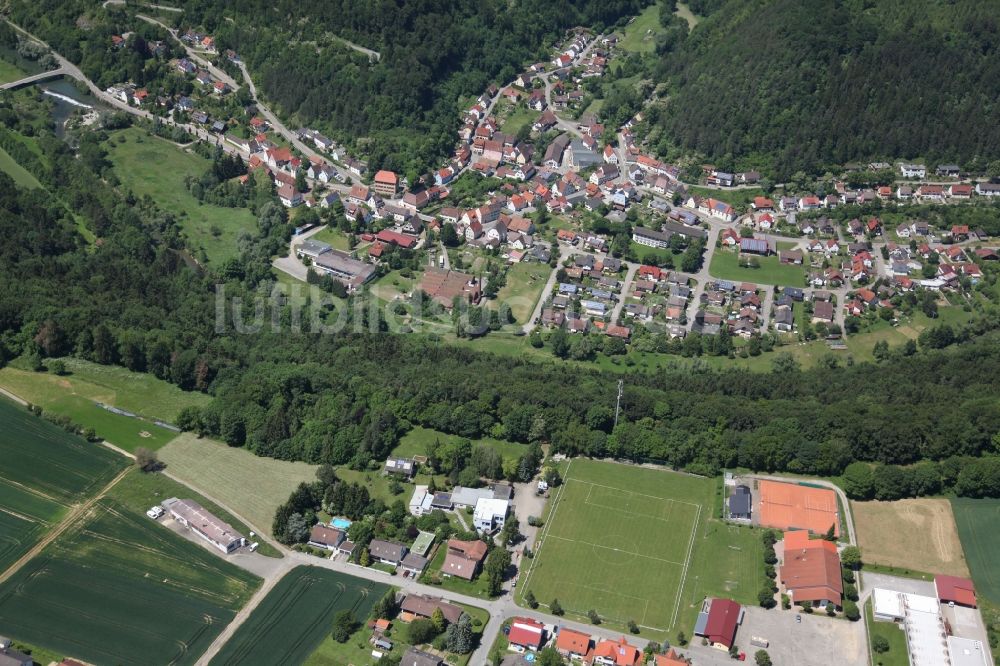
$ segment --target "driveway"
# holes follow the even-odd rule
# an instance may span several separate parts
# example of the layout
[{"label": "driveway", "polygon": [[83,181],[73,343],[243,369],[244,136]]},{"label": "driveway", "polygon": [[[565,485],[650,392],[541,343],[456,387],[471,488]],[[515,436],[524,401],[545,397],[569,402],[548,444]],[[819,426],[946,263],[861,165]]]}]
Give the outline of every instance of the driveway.
[{"label": "driveway", "polygon": [[[867,643],[863,623],[832,618],[816,614],[809,615],[803,614],[801,623],[795,623],[795,611],[767,610],[757,607],[747,606],[744,621],[737,633],[737,646],[748,655],[747,663],[753,663],[753,654],[760,648],[750,645],[751,636],[766,638],[770,642],[767,650],[774,664],[781,666],[828,666],[833,663],[842,666],[866,666],[868,661]],[[697,666],[730,666],[734,663],[724,651],[702,645],[696,637],[685,650],[692,655]]]}]

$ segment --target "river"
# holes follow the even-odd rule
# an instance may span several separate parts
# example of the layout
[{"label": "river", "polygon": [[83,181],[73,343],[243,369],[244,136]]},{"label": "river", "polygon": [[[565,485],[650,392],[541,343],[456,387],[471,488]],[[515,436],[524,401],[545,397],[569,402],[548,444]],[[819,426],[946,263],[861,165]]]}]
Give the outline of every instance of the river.
[{"label": "river", "polygon": [[79,110],[90,110],[101,106],[95,98],[88,93],[81,93],[76,87],[71,79],[62,78],[36,84],[37,88],[44,94],[50,98],[54,105],[52,115],[56,135],[61,138],[65,135],[65,123],[71,117],[73,113]]}]

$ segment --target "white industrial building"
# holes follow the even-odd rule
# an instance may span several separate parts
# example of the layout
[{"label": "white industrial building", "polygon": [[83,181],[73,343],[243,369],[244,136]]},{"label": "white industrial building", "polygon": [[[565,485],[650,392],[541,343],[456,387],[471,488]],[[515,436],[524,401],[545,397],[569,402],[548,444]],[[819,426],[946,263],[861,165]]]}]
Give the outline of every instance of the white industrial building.
[{"label": "white industrial building", "polygon": [[905,632],[908,652],[911,666],[989,666],[988,652],[980,641],[956,636],[949,636],[939,601],[933,597],[909,593],[903,593],[876,587],[872,592],[873,616],[876,621],[889,621],[899,623]]}]

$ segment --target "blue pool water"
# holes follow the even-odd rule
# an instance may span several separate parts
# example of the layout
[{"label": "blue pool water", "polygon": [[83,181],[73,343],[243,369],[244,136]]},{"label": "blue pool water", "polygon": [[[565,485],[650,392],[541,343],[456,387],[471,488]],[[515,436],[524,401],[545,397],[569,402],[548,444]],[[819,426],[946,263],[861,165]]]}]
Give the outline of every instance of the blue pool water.
[{"label": "blue pool water", "polygon": [[351,521],[344,518],[333,518],[330,522],[333,527],[340,529],[345,530],[350,527]]}]

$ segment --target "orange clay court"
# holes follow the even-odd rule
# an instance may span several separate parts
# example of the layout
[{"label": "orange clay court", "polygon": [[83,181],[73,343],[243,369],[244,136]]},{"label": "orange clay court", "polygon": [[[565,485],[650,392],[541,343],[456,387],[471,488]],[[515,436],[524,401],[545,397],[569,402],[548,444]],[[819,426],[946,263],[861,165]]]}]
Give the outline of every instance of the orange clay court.
[{"label": "orange clay court", "polygon": [[833,490],[805,486],[789,483],[761,480],[757,483],[760,500],[759,521],[762,526],[781,529],[806,529],[816,534],[825,534],[833,524],[836,536],[840,535],[840,525],[837,500]]}]

